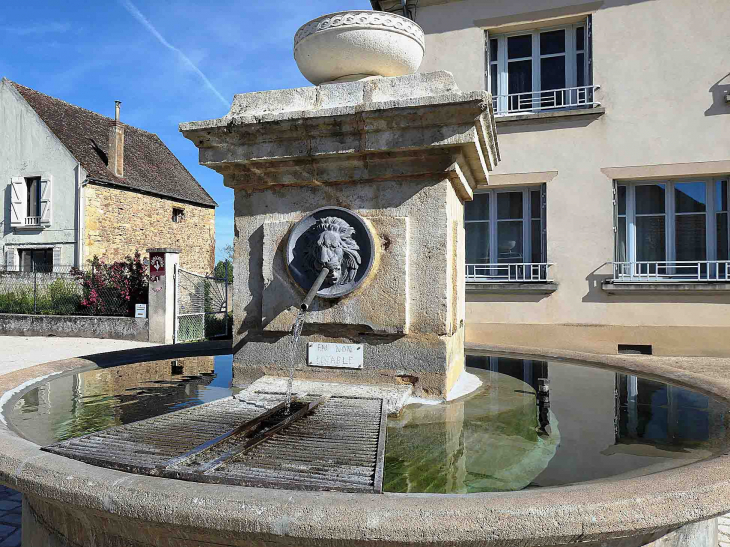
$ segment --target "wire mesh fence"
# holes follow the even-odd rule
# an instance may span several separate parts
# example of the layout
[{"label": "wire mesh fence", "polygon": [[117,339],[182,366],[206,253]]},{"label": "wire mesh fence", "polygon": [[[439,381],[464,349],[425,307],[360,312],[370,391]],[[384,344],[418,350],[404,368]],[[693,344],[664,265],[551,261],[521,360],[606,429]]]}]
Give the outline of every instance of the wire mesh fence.
[{"label": "wire mesh fence", "polygon": [[228,285],[225,278],[221,279],[213,276],[205,276],[181,269],[177,270],[177,341],[184,342],[213,338],[227,335],[230,323],[228,312]]},{"label": "wire mesh fence", "polygon": [[90,264],[83,269],[66,265],[49,266],[32,264],[29,269],[24,270],[0,265],[0,313],[56,315],[133,316],[135,304],[147,303],[147,282],[143,275],[141,279],[122,263],[108,264]]}]

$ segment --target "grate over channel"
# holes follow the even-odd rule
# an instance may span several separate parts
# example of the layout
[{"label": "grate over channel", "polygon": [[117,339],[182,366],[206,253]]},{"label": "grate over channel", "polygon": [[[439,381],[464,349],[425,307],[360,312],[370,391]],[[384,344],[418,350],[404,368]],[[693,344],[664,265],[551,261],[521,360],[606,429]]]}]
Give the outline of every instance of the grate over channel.
[{"label": "grate over channel", "polygon": [[305,490],[331,490],[351,492],[382,492],[383,466],[387,415],[383,399],[308,395],[295,399],[290,415],[286,415],[282,394],[245,393],[245,399],[232,397],[49,445],[42,450],[99,466],[134,473],[210,483]]}]

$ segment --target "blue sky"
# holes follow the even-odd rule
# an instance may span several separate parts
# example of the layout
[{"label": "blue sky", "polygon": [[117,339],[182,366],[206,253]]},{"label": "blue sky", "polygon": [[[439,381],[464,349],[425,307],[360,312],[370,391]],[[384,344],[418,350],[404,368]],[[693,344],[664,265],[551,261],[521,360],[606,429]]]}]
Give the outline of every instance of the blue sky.
[{"label": "blue sky", "polygon": [[222,177],[213,171],[198,165],[197,148],[179,133],[177,127],[180,122],[215,118],[226,114],[235,93],[311,85],[299,73],[292,55],[293,37],[298,27],[321,14],[350,9],[370,9],[370,0],[211,0],[204,2],[189,0],[112,0],[97,2],[74,0],[34,0],[23,2],[5,2],[0,13],[0,75],[42,92],[108,116],[113,116],[114,100],[122,100],[122,121],[157,134],[220,205],[216,212],[216,255],[233,240],[233,192],[222,185]]}]

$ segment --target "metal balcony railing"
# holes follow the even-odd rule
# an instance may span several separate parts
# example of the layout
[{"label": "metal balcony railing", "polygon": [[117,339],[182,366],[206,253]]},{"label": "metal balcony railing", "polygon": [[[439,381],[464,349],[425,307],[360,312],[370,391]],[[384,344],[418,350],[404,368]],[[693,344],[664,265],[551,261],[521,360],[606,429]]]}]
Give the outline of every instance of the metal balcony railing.
[{"label": "metal balcony railing", "polygon": [[41,222],[41,217],[39,216],[29,216],[25,217],[24,225],[27,226],[40,226]]},{"label": "metal balcony railing", "polygon": [[641,261],[639,262],[613,262],[613,282],[618,283],[624,282],[639,283],[675,283],[698,282],[725,282],[730,281],[730,261]]},{"label": "metal balcony railing", "polygon": [[553,263],[497,263],[495,264],[466,264],[466,279],[467,283],[511,283],[550,282],[552,279],[549,270]]},{"label": "metal balcony railing", "polygon": [[503,116],[512,114],[560,110],[567,110],[579,108],[593,108],[601,105],[595,99],[595,91],[601,87],[597,85],[592,85],[543,91],[539,91],[493,96],[495,116]]}]

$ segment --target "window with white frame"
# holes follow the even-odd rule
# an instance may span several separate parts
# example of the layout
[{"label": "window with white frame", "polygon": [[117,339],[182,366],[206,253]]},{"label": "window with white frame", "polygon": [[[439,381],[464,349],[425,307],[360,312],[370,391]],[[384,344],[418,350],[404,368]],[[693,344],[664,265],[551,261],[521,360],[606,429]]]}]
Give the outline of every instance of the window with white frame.
[{"label": "window with white frame", "polygon": [[694,180],[624,182],[616,184],[615,212],[616,216],[616,266],[614,274],[618,280],[638,281],[687,280],[704,281],[727,280],[730,269],[728,265],[730,235],[728,219],[728,178],[718,178]]},{"label": "window with white frame", "polygon": [[590,52],[590,34],[591,18],[578,24],[498,35],[488,35],[488,88],[493,94],[496,114],[500,114],[589,106],[594,106]]},{"label": "window with white frame", "polygon": [[52,183],[50,175],[41,175],[37,176],[13,177],[10,184],[10,225],[14,228],[42,228],[50,225],[52,221],[52,205],[51,201]]},{"label": "window with white frame", "polygon": [[467,281],[516,282],[547,280],[545,210],[545,186],[492,190],[475,193],[473,201],[465,203]]}]

